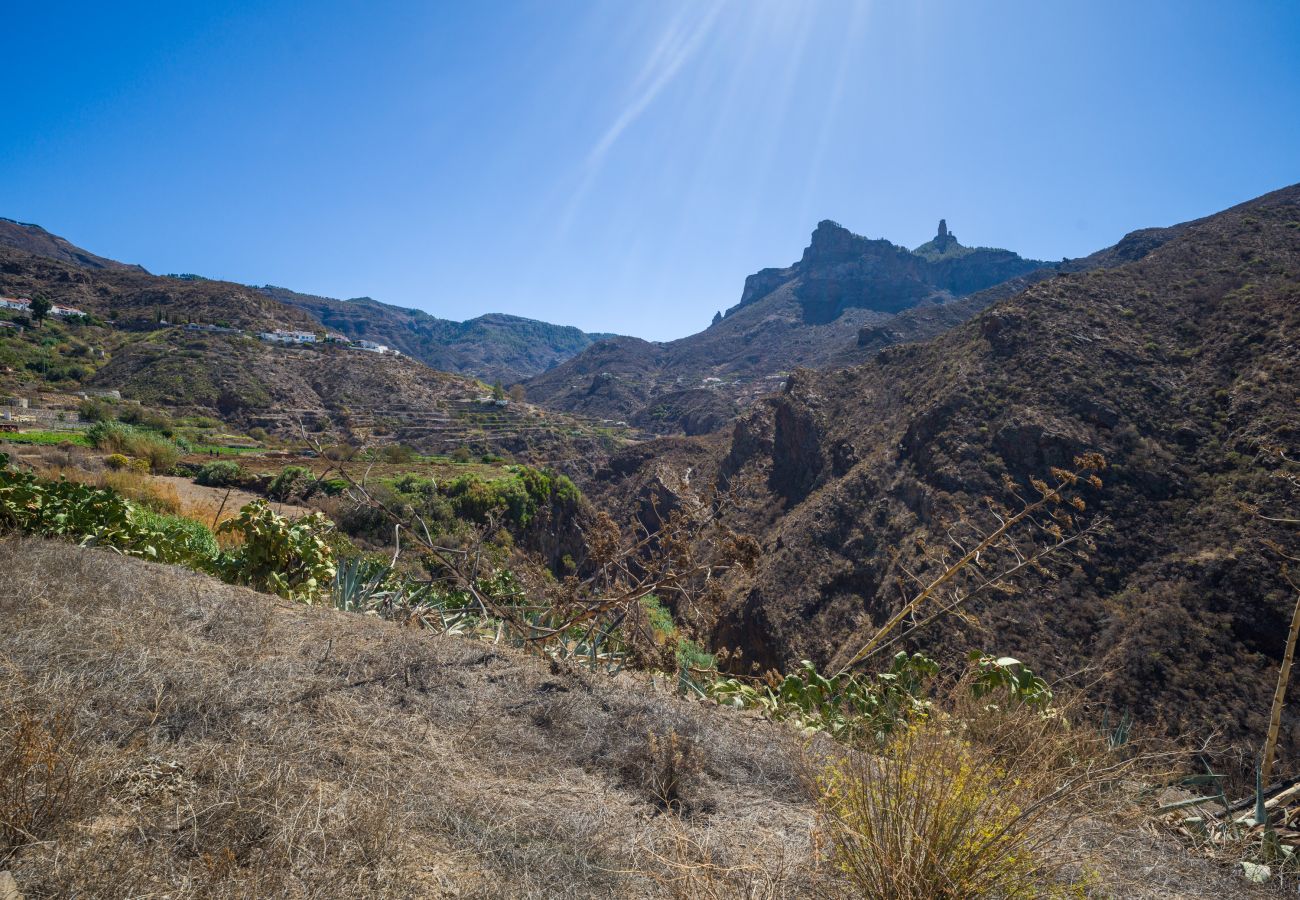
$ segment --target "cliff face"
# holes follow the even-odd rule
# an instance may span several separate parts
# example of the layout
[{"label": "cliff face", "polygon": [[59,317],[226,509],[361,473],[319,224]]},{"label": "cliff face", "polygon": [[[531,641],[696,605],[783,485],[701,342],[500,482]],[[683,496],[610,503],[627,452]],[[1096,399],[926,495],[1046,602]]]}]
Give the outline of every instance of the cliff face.
[{"label": "cliff face", "polygon": [[773,293],[784,285],[792,283],[806,324],[824,324],[834,321],[851,308],[893,314],[914,306],[926,299],[940,301],[970,294],[1047,265],[1041,261],[1027,260],[1010,251],[984,248],[968,248],[960,245],[941,219],[937,238],[912,252],[891,242],[858,236],[832,221],[824,220],[817,226],[799,262],[785,269],[766,269],[747,279],[740,304],[728,311],[728,315]]},{"label": "cliff face", "polygon": [[[867,239],[828,220],[818,224],[799,261],[786,268],[767,268],[746,278],[740,302],[698,334],[663,344],[627,342],[597,346],[527,383],[530,398],[556,409],[637,421],[642,427],[662,433],[695,433],[724,426],[730,421],[726,409],[741,410],[780,387],[783,377],[796,367],[838,363],[841,355],[859,362],[868,351],[859,351],[859,328],[881,328],[888,342],[926,335],[968,317],[982,307],[977,298],[966,304],[959,300],[1012,280],[1052,271],[1039,261],[1026,260],[1009,251],[962,247],[941,222],[941,251],[931,242],[914,251],[882,239]],[[671,398],[699,389],[718,394],[707,415],[700,415],[698,402],[687,408]]]}]

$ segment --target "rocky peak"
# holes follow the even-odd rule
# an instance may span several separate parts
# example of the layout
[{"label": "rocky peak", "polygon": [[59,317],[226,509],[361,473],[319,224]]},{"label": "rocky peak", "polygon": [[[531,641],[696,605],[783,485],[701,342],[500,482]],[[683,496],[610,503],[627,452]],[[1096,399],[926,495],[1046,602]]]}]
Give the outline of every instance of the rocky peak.
[{"label": "rocky peak", "polygon": [[950,233],[947,227],[945,219],[941,219],[939,223],[937,233],[932,243],[940,253],[944,252],[952,245],[959,244],[954,234]]},{"label": "rocky peak", "polygon": [[810,243],[804,252],[802,261],[806,263],[860,252],[865,240],[832,220],[823,220],[818,224],[811,237]]},{"label": "rocky peak", "polygon": [[945,219],[941,219],[939,223],[937,233],[934,242],[941,252],[947,249],[950,243],[956,243],[955,235],[950,233],[948,230]]}]

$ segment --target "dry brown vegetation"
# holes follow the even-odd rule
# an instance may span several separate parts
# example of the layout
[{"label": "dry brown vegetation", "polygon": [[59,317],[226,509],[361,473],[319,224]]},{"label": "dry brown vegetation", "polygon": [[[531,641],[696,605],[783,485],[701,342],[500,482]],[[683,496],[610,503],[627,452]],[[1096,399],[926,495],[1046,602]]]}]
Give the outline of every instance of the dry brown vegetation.
[{"label": "dry brown vegetation", "polygon": [[[11,867],[27,896],[196,896],[671,896],[655,879],[683,841],[710,848],[723,869],[788,857],[806,860],[812,816],[800,786],[792,735],[778,728],[682,701],[638,678],[598,679],[479,642],[429,636],[364,617],[296,606],[182,571],[53,543],[10,541],[0,545],[6,588],[0,607],[7,628],[0,638],[0,757],[25,774],[5,773],[0,817],[21,829],[0,848],[0,869]],[[676,770],[672,789],[691,809],[682,816],[662,809],[662,766],[649,735],[672,735],[694,763]],[[782,874],[783,896],[803,896],[797,870]]]},{"label": "dry brown vegetation", "polygon": [[[491,644],[401,628],[373,618],[292,604],[177,569],[55,543],[11,538],[1,542],[0,669],[0,869],[10,868],[27,897],[352,896],[791,898],[853,896],[817,845],[804,743],[794,731],[741,714],[679,699],[645,675],[597,676]],[[1054,852],[1093,879],[1095,896],[1183,897],[1235,895],[1241,881],[1150,834],[1118,828],[1108,810],[1052,836]]]}]

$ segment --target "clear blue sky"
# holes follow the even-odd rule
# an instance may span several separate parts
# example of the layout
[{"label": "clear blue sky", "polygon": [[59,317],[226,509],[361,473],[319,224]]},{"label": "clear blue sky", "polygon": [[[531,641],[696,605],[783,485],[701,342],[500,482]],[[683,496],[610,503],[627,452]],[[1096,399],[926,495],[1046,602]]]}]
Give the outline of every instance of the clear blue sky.
[{"label": "clear blue sky", "polygon": [[930,238],[941,215],[964,243],[1007,247],[1038,258],[1076,257],[1112,243],[1128,230],[1200,216],[1300,179],[1300,2],[853,2],[838,0],[435,2],[230,3],[7,3],[0,24],[4,69],[0,99],[0,215],[38,223],[95,252],[165,272],[189,272],[340,297],[365,295],[457,319],[495,310],[662,340],[694,332],[738,298],[747,273],[796,260],[817,220],[831,217],[855,231],[914,246]]}]

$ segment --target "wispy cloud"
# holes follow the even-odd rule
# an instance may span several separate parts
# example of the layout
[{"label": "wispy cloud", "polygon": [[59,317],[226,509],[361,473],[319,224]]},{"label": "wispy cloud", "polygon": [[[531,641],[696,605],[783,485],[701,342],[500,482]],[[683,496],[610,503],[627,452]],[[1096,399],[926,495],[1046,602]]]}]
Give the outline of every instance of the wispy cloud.
[{"label": "wispy cloud", "polygon": [[582,204],[594,184],[606,157],[627,129],[644,113],[698,51],[713,28],[723,7],[723,0],[708,3],[696,2],[685,5],[666,25],[655,41],[642,66],[624,93],[625,97],[612,121],[584,158],[577,172],[576,184],[567,194],[562,212],[558,215],[553,232],[555,239],[562,239],[567,235]]},{"label": "wispy cloud", "polygon": [[593,147],[586,159],[588,170],[598,168],[605,156],[629,126],[633,124],[671,82],[697,51],[711,30],[722,8],[722,2],[708,3],[701,14],[701,4],[691,4],[684,7],[667,25],[628,91],[626,101],[613,121]]}]

